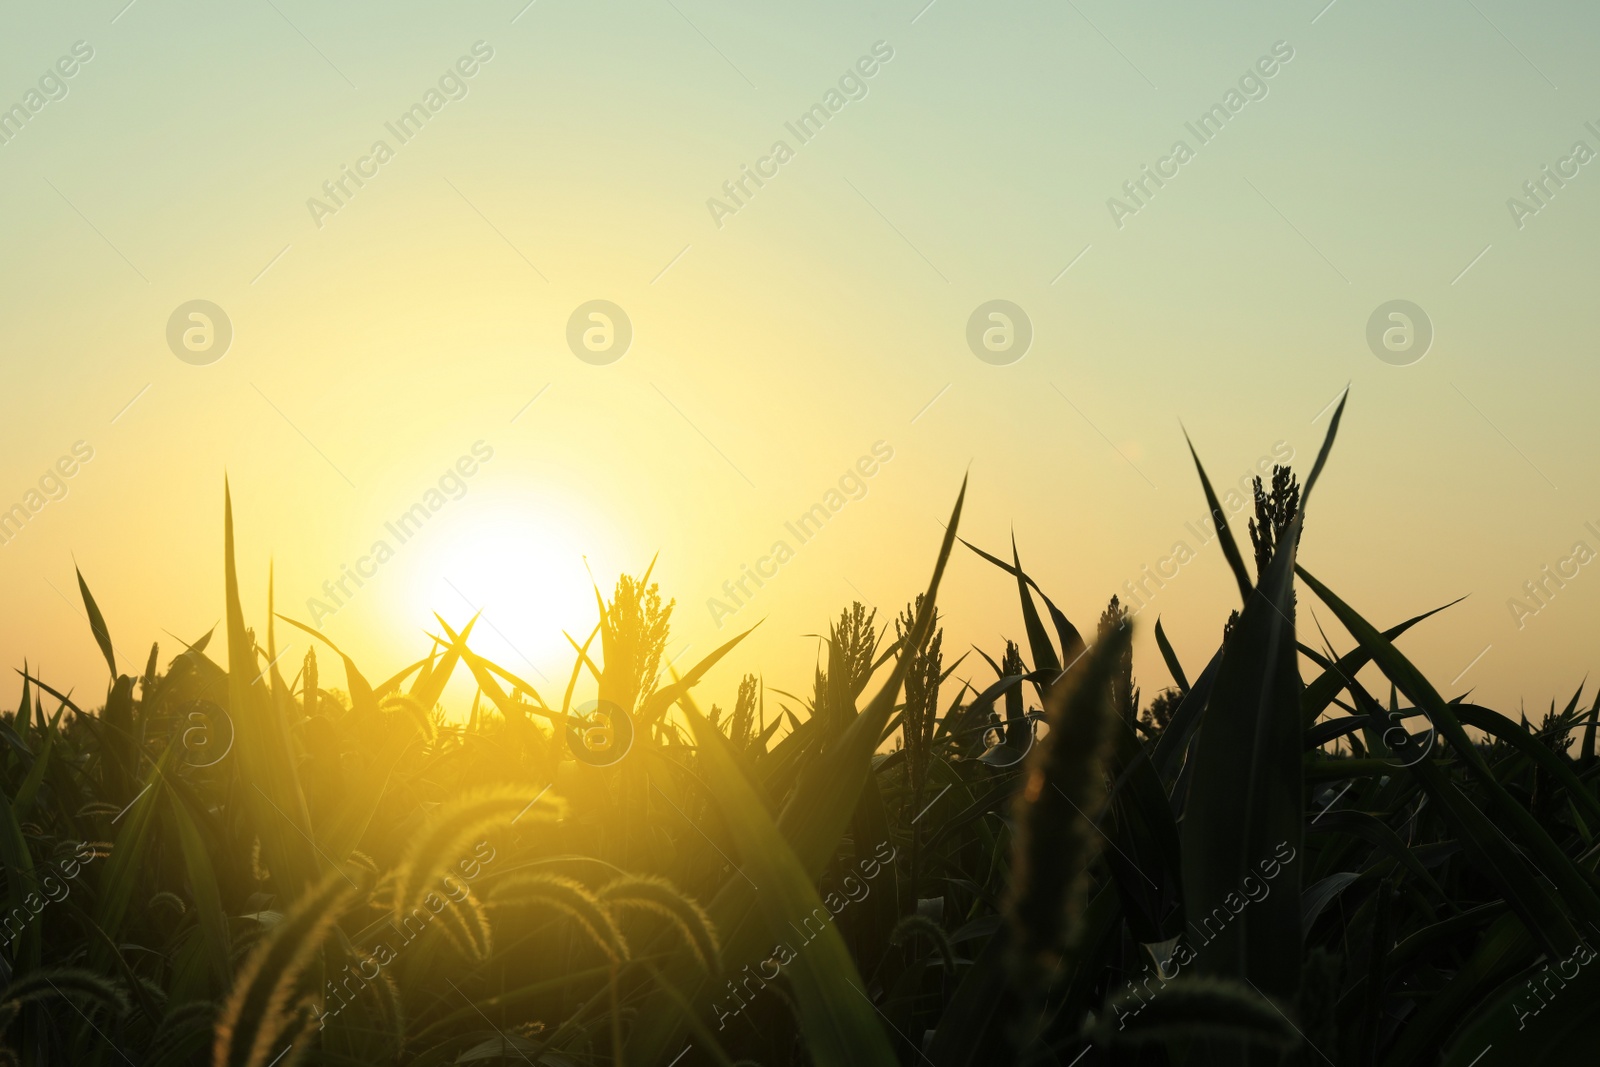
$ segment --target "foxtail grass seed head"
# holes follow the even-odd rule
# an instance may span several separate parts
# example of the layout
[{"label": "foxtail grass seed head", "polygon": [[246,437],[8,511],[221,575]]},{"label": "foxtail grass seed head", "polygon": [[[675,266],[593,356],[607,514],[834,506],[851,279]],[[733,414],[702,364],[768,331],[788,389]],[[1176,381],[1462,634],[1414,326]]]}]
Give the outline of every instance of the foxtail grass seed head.
[{"label": "foxtail grass seed head", "polygon": [[1013,936],[1013,965],[1019,981],[1026,983],[1053,969],[1062,954],[1072,949],[1078,940],[1089,878],[1088,869],[1098,855],[1101,838],[1095,822],[1105,801],[1104,767],[1111,735],[1113,675],[1129,643],[1129,627],[1117,627],[1098,641],[1052,693],[1052,706],[1046,709],[1047,732],[1034,747],[1025,766],[1023,785],[1014,806],[1013,882],[1006,907]]},{"label": "foxtail grass seed head", "polygon": [[436,883],[469,848],[491,830],[514,825],[524,829],[557,821],[565,813],[565,803],[544,790],[522,786],[502,785],[474,790],[441,806],[405,849],[393,873],[393,919],[398,922],[424,902]]},{"label": "foxtail grass seed head", "polygon": [[596,894],[575,879],[544,872],[526,872],[512,875],[500,881],[490,893],[490,907],[502,909],[538,909],[559,911],[571,918],[592,944],[613,964],[624,962],[630,957],[628,945],[612,913]]},{"label": "foxtail grass seed head", "polygon": [[700,905],[663,878],[647,876],[625,876],[602,887],[595,895],[597,900],[614,914],[631,910],[647,912],[666,920],[678,933],[704,969],[714,973],[720,968],[720,947],[717,931],[711,919]]}]

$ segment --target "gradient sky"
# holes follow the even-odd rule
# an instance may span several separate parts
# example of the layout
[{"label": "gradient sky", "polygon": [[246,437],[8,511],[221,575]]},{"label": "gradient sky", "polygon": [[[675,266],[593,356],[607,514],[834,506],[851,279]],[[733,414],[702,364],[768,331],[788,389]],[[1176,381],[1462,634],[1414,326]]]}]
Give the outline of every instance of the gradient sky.
[{"label": "gradient sky", "polygon": [[[0,42],[0,108],[21,103],[81,40],[94,54],[0,151],[0,313],[4,342],[0,511],[20,502],[79,440],[94,454],[0,551],[0,651],[97,701],[105,675],[72,586],[75,560],[101,603],[128,673],[160,639],[164,658],[222,617],[221,497],[231,481],[248,617],[264,624],[269,560],[280,611],[310,621],[308,604],[480,440],[494,455],[323,627],[377,678],[422,654],[433,609],[457,624],[482,607],[481,651],[558,695],[571,661],[561,628],[581,637],[595,622],[590,570],[605,588],[661,553],[655,575],[678,604],[670,653],[684,666],[757,618],[767,621],[702,691],[727,705],[745,669],[783,688],[808,688],[816,634],[853,597],[891,614],[923,586],[962,474],[972,478],[963,534],[994,551],[1015,531],[1026,567],[1085,629],[1109,597],[1184,538],[1199,550],[1142,613],[1136,670],[1148,694],[1169,683],[1149,634],[1158,613],[1192,673],[1204,663],[1237,596],[1216,543],[1201,548],[1184,526],[1205,513],[1179,420],[1217,481],[1233,483],[1281,441],[1307,470],[1340,389],[1353,387],[1340,441],[1309,516],[1301,561],[1380,626],[1471,594],[1403,643],[1440,687],[1508,709],[1566,698],[1595,664],[1600,568],[1585,567],[1519,628],[1507,602],[1582,539],[1600,551],[1600,478],[1595,474],[1594,239],[1600,228],[1600,163],[1587,164],[1519,227],[1506,202],[1582,142],[1600,152],[1600,83],[1591,58],[1600,12],[1571,3],[1241,3],[1220,11],[1173,3],[823,3],[781,10],[701,1],[318,5],[288,0],[231,5],[114,0],[8,9]],[[707,603],[880,440],[894,456],[736,615],[715,627]],[[951,651],[1021,635],[1013,585],[974,555],[958,556],[942,599]],[[1022,306],[1035,334],[1021,361],[993,367],[967,349],[967,317],[992,298]],[[567,349],[568,316],[595,298],[626,309],[635,337],[621,361],[594,367]],[[1436,335],[1419,363],[1391,366],[1367,348],[1367,318],[1395,298],[1423,307]],[[224,308],[235,336],[220,361],[190,366],[167,347],[168,317],[196,298]],[[808,143],[785,130],[880,41],[894,54]],[[1187,129],[1282,41],[1294,57],[1205,145]],[[479,42],[494,53],[407,144],[385,130]],[[320,227],[306,203],[381,138],[395,154]],[[720,227],[706,203],[781,138],[794,155]],[[1183,139],[1195,155],[1119,227],[1107,203]]]}]

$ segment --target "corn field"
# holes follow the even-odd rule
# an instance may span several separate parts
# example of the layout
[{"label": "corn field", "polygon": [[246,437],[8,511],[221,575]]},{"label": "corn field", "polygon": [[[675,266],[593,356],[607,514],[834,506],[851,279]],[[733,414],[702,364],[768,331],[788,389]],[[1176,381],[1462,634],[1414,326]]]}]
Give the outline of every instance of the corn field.
[{"label": "corn field", "polygon": [[[17,709],[0,720],[1,1062],[25,1064],[256,1067],[392,1064],[877,1065],[1288,1065],[1485,1067],[1589,1062],[1600,1033],[1600,968],[1588,968],[1600,919],[1596,712],[1578,693],[1537,725],[1440,692],[1395,645],[1433,612],[1377,626],[1296,562],[1303,528],[1344,404],[1303,484],[1284,468],[1256,492],[1251,568],[1196,457],[1196,469],[1240,596],[1207,663],[1181,663],[1158,622],[1153,631],[1171,678],[1147,703],[1132,678],[1131,619],[1115,599],[1082,630],[1034,582],[1014,549],[999,555],[960,540],[963,486],[925,589],[890,620],[854,604],[831,625],[809,693],[746,674],[733,694],[707,694],[706,672],[740,653],[738,636],[680,675],[662,662],[672,608],[646,574],[621,578],[575,655],[563,692],[543,691],[473,650],[473,626],[438,625],[424,656],[377,682],[324,638],[300,659],[277,653],[289,620],[272,607],[248,620],[234,561],[231,504],[224,510],[225,624],[175,651],[152,647],[141,677],[119,674],[107,620],[80,574],[82,602],[111,679],[98,707],[24,666]],[[937,592],[956,551],[979,553],[1021,606],[1020,640],[962,655],[944,647]],[[476,686],[470,713],[446,716],[438,704],[449,680],[464,675]],[[1324,604],[1344,633],[1297,627],[1297,598]]]}]

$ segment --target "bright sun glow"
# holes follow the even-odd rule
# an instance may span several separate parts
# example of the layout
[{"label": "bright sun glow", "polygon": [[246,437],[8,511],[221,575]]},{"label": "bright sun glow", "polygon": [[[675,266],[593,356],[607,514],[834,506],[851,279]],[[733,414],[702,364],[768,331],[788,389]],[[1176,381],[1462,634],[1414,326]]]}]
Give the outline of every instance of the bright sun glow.
[{"label": "bright sun glow", "polygon": [[[457,630],[478,613],[473,648],[531,683],[546,700],[559,700],[574,654],[562,631],[582,641],[596,621],[597,607],[583,552],[567,524],[553,524],[530,508],[509,504],[451,517],[450,525],[430,532],[429,544],[412,574],[409,616],[428,619],[435,611]],[[464,713],[458,693],[448,690],[445,703],[454,712]],[[462,693],[470,694],[470,686],[462,679]]]}]

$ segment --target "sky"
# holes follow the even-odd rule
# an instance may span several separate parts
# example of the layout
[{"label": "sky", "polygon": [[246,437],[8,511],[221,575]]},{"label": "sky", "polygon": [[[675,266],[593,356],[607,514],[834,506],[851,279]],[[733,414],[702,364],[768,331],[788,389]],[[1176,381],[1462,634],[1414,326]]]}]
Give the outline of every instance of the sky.
[{"label": "sky", "polygon": [[[455,626],[481,611],[477,648],[556,699],[595,616],[594,590],[649,565],[675,607],[668,653],[680,670],[757,621],[762,624],[700,690],[727,707],[742,672],[803,691],[829,618],[858,598],[887,620],[924,587],[962,477],[970,478],[962,535],[1000,553],[1014,534],[1025,568],[1082,629],[1147,566],[1171,575],[1140,600],[1135,667],[1147,696],[1171,683],[1151,638],[1158,615],[1192,676],[1213,650],[1238,595],[1217,544],[1195,535],[1206,509],[1183,433],[1221,485],[1286,457],[1304,474],[1347,384],[1351,401],[1307,521],[1301,563],[1380,627],[1467,596],[1401,645],[1442,689],[1510,711],[1565,700],[1591,670],[1600,611],[1600,480],[1594,468],[1594,239],[1600,223],[1600,81],[1589,54],[1600,12],[1571,3],[1259,3],[822,3],[782,9],[691,0],[413,4],[110,2],[8,7],[0,53],[0,374],[8,402],[0,433],[0,645],[7,661],[96,702],[107,679],[74,586],[77,565],[104,611],[124,671],[137,674],[156,640],[165,658],[221,619],[223,485],[231,487],[247,618],[265,627],[270,566],[277,611],[315,626],[378,679],[427,652],[434,611]],[[1023,635],[1013,582],[962,549],[941,592],[948,656]],[[294,659],[310,639],[279,630]],[[973,655],[957,676],[988,681]],[[827,521],[790,532],[818,504]]]}]

